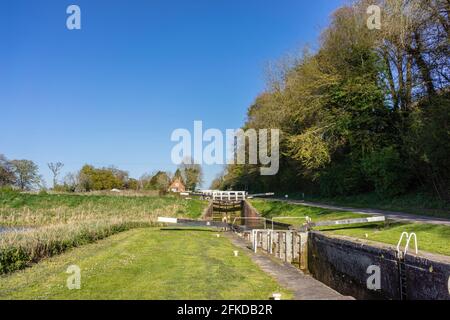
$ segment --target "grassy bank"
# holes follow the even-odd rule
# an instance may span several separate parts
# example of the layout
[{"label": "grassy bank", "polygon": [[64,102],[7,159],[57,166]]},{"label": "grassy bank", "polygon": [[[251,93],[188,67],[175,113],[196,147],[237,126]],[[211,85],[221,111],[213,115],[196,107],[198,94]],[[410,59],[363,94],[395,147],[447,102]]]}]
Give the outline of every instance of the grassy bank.
[{"label": "grassy bank", "polygon": [[[416,233],[419,241],[419,250],[442,254],[450,256],[450,227],[446,226],[432,224],[410,223],[404,223],[388,221],[384,223],[344,226],[321,228],[323,232],[348,236],[396,245],[402,232],[404,231]],[[350,212],[336,211],[325,209],[278,202],[259,200],[251,200],[252,204],[264,217],[277,219],[276,218],[282,216],[288,216],[294,218],[280,221],[296,225],[299,225],[305,221],[299,218],[310,217],[313,221],[342,219],[365,216],[367,215],[355,214]]]},{"label": "grassy bank", "polygon": [[32,194],[13,192],[0,192],[0,226],[23,226],[32,227],[74,222],[87,219],[95,220],[109,218],[122,218],[138,220],[152,220],[160,214],[167,214],[186,217],[196,218],[200,216],[205,203],[198,200],[186,200],[173,196],[126,196],[104,195],[57,194]]},{"label": "grassy bank", "polygon": [[[153,228],[131,230],[115,235],[101,241],[71,250],[65,253],[43,261],[30,268],[5,276],[1,276],[0,299],[267,299],[275,292],[282,292],[284,298],[290,298],[290,293],[280,287],[273,279],[263,272],[241,251],[238,257],[233,257],[233,251],[237,249],[224,237],[216,238],[216,232],[204,230],[161,230]],[[68,276],[65,272],[68,266],[74,264],[81,268],[81,290],[67,290],[66,281]]]},{"label": "grassy bank", "polygon": [[450,203],[435,198],[429,195],[422,193],[410,194],[388,198],[380,196],[374,193],[370,193],[350,196],[328,197],[324,197],[305,195],[305,197],[300,193],[289,194],[289,199],[296,199],[327,204],[353,207],[358,208],[368,208],[409,213],[413,214],[440,217],[450,219]]},{"label": "grassy bank", "polygon": [[0,226],[28,227],[27,232],[9,232],[0,234],[0,274],[14,271],[23,268],[44,258],[58,254],[70,248],[80,246],[132,228],[154,225],[157,217],[161,215],[168,216],[199,217],[206,203],[196,200],[185,200],[171,196],[164,197],[152,196],[129,197],[109,195],[31,194],[12,192],[2,192],[0,196]]}]

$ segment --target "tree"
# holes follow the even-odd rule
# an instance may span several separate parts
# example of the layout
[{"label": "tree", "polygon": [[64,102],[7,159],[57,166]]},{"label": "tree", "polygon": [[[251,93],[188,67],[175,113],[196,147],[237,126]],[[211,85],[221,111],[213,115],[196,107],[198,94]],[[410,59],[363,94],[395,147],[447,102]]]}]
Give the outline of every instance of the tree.
[{"label": "tree", "polygon": [[49,163],[47,164],[49,168],[53,174],[53,187],[54,189],[57,185],[57,178],[61,170],[64,165],[64,164],[60,162],[55,162],[57,163]]},{"label": "tree", "polygon": [[[263,177],[258,174],[257,165],[233,164],[226,167],[222,181],[215,180],[214,185],[222,188],[244,189],[248,187],[251,191],[288,190],[292,191],[307,190],[311,193],[320,192],[329,196],[376,191],[380,194],[395,195],[421,187],[433,191],[442,199],[450,199],[449,147],[449,131],[448,127],[450,92],[449,22],[450,2],[446,0],[355,0],[351,5],[341,7],[333,13],[329,26],[322,32],[319,47],[314,53],[305,49],[299,57],[288,62],[283,60],[267,88],[249,108],[243,129],[280,128],[280,170],[276,176]],[[381,30],[368,30],[367,25],[367,7],[373,4],[379,5],[383,13]]]},{"label": "tree", "polygon": [[200,165],[198,164],[193,163],[193,159],[185,159],[178,169],[180,171],[184,181],[187,189],[193,191],[195,191],[198,185],[199,186],[202,182],[202,170]]},{"label": "tree", "polygon": [[181,170],[178,167],[174,174],[173,179],[173,180],[177,179],[181,179],[180,180],[183,184],[185,183],[183,177]]},{"label": "tree", "polygon": [[14,185],[15,183],[15,177],[12,165],[10,161],[2,154],[0,154],[0,187]]},{"label": "tree", "polygon": [[127,171],[121,170],[113,166],[111,166],[105,170],[107,171],[108,169],[121,184],[120,188],[127,188],[128,183],[130,178],[129,175],[129,173]]},{"label": "tree", "polygon": [[225,180],[223,175],[221,174],[220,174],[211,182],[210,189],[215,190],[220,190],[223,186],[224,180]]},{"label": "tree", "polygon": [[63,190],[69,192],[76,192],[79,185],[79,175],[72,173],[67,173],[64,178],[63,181],[64,185],[62,186],[64,187]]},{"label": "tree", "polygon": [[125,186],[126,189],[133,190],[138,190],[139,188],[139,181],[133,178],[129,178],[126,183]]},{"label": "tree", "polygon": [[21,190],[27,190],[32,188],[38,184],[42,180],[38,173],[38,167],[33,161],[29,160],[12,160],[11,163],[14,173],[16,177],[16,183]]},{"label": "tree", "polygon": [[154,190],[158,190],[160,194],[165,194],[168,190],[171,181],[170,177],[168,173],[163,171],[158,171],[150,180],[147,186],[148,189]]},{"label": "tree", "polygon": [[121,179],[121,177],[126,176],[128,177],[128,173],[114,168],[102,168],[98,169],[90,165],[84,165],[80,171],[79,176],[79,181],[81,190],[85,191],[98,190],[110,190],[114,188],[124,188],[124,183]]}]

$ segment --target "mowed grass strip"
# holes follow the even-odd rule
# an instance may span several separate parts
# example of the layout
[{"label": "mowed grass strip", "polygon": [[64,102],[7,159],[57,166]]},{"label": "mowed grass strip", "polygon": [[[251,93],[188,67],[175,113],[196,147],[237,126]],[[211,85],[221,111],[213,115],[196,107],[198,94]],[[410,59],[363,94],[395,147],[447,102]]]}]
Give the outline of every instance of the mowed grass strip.
[{"label": "mowed grass strip", "polygon": [[[63,254],[44,260],[30,268],[0,277],[0,299],[267,299],[275,292],[281,292],[284,298],[292,297],[291,293],[280,287],[274,279],[259,269],[243,251],[238,249],[226,238],[216,236],[217,232],[205,229],[189,230],[184,229],[162,230],[155,228],[142,228],[127,231],[89,245],[73,249]],[[75,264],[81,268],[81,290],[69,290],[65,284],[69,275],[65,273],[68,266]],[[234,257],[233,250],[239,250],[239,257]]]},{"label": "mowed grass strip", "polygon": [[[362,224],[343,226],[316,228],[319,230],[327,233],[347,236],[379,242],[396,245],[403,231],[410,232],[414,232],[417,234],[419,250],[446,255],[450,256],[450,227],[442,225],[417,223],[411,223],[387,221],[386,223]],[[313,221],[334,220],[362,217],[369,216],[345,211],[338,211],[292,204],[281,202],[258,200],[252,200],[252,204],[265,218],[272,218],[276,221],[276,217],[285,216],[297,217],[279,221],[296,225],[301,225],[306,220],[302,219],[308,215]]]}]

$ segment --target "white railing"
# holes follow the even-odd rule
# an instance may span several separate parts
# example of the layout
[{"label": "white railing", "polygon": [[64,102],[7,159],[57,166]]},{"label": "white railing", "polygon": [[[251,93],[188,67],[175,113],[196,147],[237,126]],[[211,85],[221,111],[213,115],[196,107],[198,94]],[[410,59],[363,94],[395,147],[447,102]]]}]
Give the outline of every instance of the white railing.
[{"label": "white railing", "polygon": [[401,256],[400,247],[402,243],[403,238],[405,237],[406,241],[405,247],[403,253],[403,257],[406,256],[407,252],[408,251],[411,239],[414,237],[415,251],[416,254],[418,254],[418,249],[417,238],[416,234],[412,232],[410,233],[406,232],[402,232],[402,233],[398,242],[397,247],[397,252],[399,259]]},{"label": "white railing", "polygon": [[212,192],[212,200],[229,201],[241,201],[246,199],[246,192],[244,191],[216,191]]}]

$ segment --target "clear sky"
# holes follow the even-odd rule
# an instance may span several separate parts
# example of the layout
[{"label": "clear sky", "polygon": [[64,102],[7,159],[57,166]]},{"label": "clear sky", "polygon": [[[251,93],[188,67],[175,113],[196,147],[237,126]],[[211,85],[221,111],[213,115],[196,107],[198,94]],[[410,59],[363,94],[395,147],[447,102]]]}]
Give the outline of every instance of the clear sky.
[{"label": "clear sky", "polygon": [[[268,62],[273,61],[308,44],[314,47],[322,28],[327,24],[330,15],[344,0],[189,0],[70,0],[1,0],[0,5],[0,151],[10,159],[31,159],[38,164],[48,186],[51,186],[51,175],[45,163],[60,161],[65,164],[63,174],[77,170],[85,163],[101,166],[113,165],[130,172],[131,176],[138,178],[141,174],[160,169],[174,171],[176,167],[171,161],[170,152],[175,143],[170,141],[171,132],[178,127],[193,130],[193,120],[202,120],[205,128],[239,128],[244,122],[247,108],[265,86],[264,70]],[[71,3],[81,7],[82,29],[69,31],[66,27],[66,9]],[[220,166],[204,167],[206,188],[220,170]]]}]

